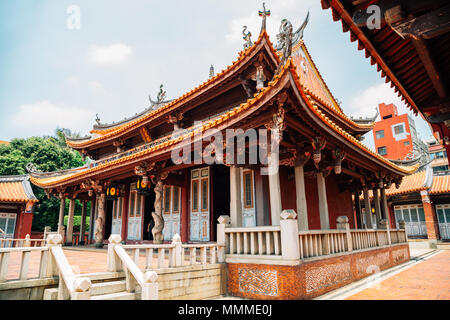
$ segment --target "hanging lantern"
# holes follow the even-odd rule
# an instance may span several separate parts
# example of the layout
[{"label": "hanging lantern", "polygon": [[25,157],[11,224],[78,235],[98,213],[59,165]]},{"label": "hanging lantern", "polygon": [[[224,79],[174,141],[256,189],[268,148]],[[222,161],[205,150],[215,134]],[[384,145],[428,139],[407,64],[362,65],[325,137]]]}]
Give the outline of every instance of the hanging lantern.
[{"label": "hanging lantern", "polygon": [[114,200],[121,196],[121,186],[117,185],[112,185],[108,187],[106,191],[106,196],[108,200]]},{"label": "hanging lantern", "polygon": [[137,190],[139,194],[148,194],[150,190],[150,186],[151,184],[149,180],[149,177],[145,175],[140,179],[137,181],[136,186],[136,190]]},{"label": "hanging lantern", "polygon": [[88,191],[88,196],[91,197],[93,196],[93,190],[91,189],[89,190]]}]

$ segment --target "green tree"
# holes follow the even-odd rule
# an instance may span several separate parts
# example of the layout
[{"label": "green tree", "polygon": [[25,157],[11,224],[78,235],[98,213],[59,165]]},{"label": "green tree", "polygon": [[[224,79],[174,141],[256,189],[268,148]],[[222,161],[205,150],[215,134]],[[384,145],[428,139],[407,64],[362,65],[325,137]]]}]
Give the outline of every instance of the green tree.
[{"label": "green tree", "polygon": [[[67,147],[64,134],[71,134],[70,130],[66,129],[56,129],[55,136],[33,137],[25,139],[13,139],[9,145],[0,145],[0,175],[18,175],[26,173],[26,164],[30,162],[36,165],[39,171],[48,172],[82,166],[84,163],[81,156],[78,152]],[[36,205],[32,228],[35,231],[43,231],[45,226],[51,226],[54,231],[57,226],[59,211],[59,200],[54,197],[48,199],[43,189],[37,187],[32,185],[33,191],[39,201]],[[75,210],[76,214],[81,215],[81,205],[77,199]]]}]

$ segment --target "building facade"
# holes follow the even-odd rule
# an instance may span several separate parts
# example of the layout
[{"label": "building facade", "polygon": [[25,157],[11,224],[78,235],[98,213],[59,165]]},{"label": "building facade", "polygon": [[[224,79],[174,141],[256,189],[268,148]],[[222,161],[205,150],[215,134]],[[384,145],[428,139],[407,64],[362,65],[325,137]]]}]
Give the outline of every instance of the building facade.
[{"label": "building facade", "polygon": [[429,142],[428,143],[428,150],[430,155],[431,165],[432,168],[434,172],[440,172],[447,171],[449,170],[449,166],[447,153],[445,148],[441,145],[437,143],[438,142],[434,140]]},{"label": "building facade", "polygon": [[28,175],[19,175],[17,176],[0,176],[0,238],[13,239],[24,239],[27,234],[31,234],[31,230],[35,203],[38,201],[34,195],[30,184]]}]

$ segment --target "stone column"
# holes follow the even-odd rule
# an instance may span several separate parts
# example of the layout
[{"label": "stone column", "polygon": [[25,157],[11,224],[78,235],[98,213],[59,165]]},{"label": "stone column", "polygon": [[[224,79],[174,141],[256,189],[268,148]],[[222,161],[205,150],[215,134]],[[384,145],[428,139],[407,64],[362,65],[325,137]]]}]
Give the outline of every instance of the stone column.
[{"label": "stone column", "polygon": [[220,263],[225,262],[225,254],[226,252],[229,248],[226,247],[226,243],[225,228],[230,227],[231,225],[230,216],[226,216],[222,215],[218,219],[219,224],[217,224],[217,234],[218,256],[218,262]]},{"label": "stone column", "polygon": [[366,229],[370,229],[372,228],[371,211],[371,206],[368,189],[367,186],[364,186],[363,189],[364,198],[365,210],[366,222],[365,227]]},{"label": "stone column", "polygon": [[327,199],[326,188],[325,179],[322,172],[318,172],[317,175],[318,198],[319,205],[320,221],[320,226],[322,230],[329,229],[330,227],[328,209]]},{"label": "stone column", "polygon": [[362,229],[363,224],[362,223],[362,218],[361,205],[360,201],[359,192],[355,192],[354,195],[355,206],[356,214],[356,225],[357,229]]},{"label": "stone column", "polygon": [[242,227],[242,212],[241,191],[240,168],[235,166],[230,166],[230,216],[233,227]]},{"label": "stone column", "polygon": [[308,230],[308,223],[307,206],[305,190],[304,173],[304,165],[295,166],[295,173],[296,195],[296,204],[298,216],[297,220],[298,226],[298,230]]},{"label": "stone column", "polygon": [[70,246],[72,245],[73,233],[74,217],[75,203],[75,199],[70,199],[69,206],[69,211],[67,227],[66,240],[65,246]]},{"label": "stone column", "polygon": [[299,241],[298,226],[297,222],[295,220],[297,216],[296,212],[291,209],[283,210],[280,215],[281,219],[280,224],[280,230],[281,244],[282,258],[285,260],[296,260],[300,259]]},{"label": "stone column", "polygon": [[374,199],[375,213],[376,217],[377,227],[378,229],[379,224],[382,219],[381,210],[379,192],[378,194],[378,189],[375,188],[371,191],[373,191]]},{"label": "stone column", "polygon": [[95,246],[99,248],[103,247],[104,234],[105,216],[105,201],[106,197],[105,193],[101,193],[99,197],[97,198],[98,212],[98,216],[95,222]]},{"label": "stone column", "polygon": [[84,237],[86,230],[86,217],[87,203],[84,199],[82,202],[82,214],[81,218],[80,235],[79,244],[82,245],[84,245],[85,244]]},{"label": "stone column", "polygon": [[391,226],[391,222],[390,218],[389,209],[387,202],[387,198],[386,196],[384,184],[380,189],[381,204],[382,208],[383,215],[383,219],[385,219],[388,221],[389,229]]},{"label": "stone column", "polygon": [[93,235],[95,220],[96,200],[96,196],[94,194],[94,199],[90,201],[91,203],[90,211],[90,215],[89,234],[89,240],[90,242],[93,238]]},{"label": "stone column", "polygon": [[62,195],[60,195],[60,206],[58,224],[58,235],[59,233],[64,240],[64,224],[65,206],[65,197]]},{"label": "stone column", "polygon": [[162,214],[162,200],[163,184],[162,180],[158,180],[155,185],[154,189],[155,195],[155,199],[154,206],[155,210],[152,214],[155,224],[152,229],[153,239],[153,243],[158,244],[163,243],[163,238],[164,220]]},{"label": "stone column", "polygon": [[279,155],[275,153],[271,153],[269,159],[269,165],[271,168],[268,173],[269,187],[270,202],[271,212],[271,219],[272,225],[276,226],[280,224],[280,215],[282,210],[280,185],[278,159],[274,159]]},{"label": "stone column", "polygon": [[425,220],[427,231],[427,236],[430,248],[436,248],[437,244],[437,240],[439,239],[439,231],[437,218],[436,213],[429,197],[428,191],[426,190],[420,192],[422,200],[424,211]]}]

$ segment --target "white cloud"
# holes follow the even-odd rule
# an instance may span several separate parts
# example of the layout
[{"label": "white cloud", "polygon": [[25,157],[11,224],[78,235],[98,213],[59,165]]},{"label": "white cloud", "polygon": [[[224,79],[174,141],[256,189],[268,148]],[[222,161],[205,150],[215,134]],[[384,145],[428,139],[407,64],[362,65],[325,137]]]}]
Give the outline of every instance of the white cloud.
[{"label": "white cloud", "polygon": [[126,61],[133,51],[130,47],[124,44],[120,43],[116,43],[108,46],[91,45],[89,51],[89,56],[91,60],[94,64],[103,65],[113,65],[120,64]]},{"label": "white cloud", "polygon": [[24,104],[19,106],[17,112],[12,115],[9,122],[12,130],[16,130],[22,132],[28,132],[33,135],[53,134],[53,131],[58,127],[70,129],[77,132],[82,131],[86,134],[91,128],[91,124],[94,117],[93,112],[82,109],[81,108],[57,105],[47,101],[42,101],[32,104]]},{"label": "white cloud", "polygon": [[400,113],[407,112],[406,106],[403,102],[389,85],[384,83],[382,83],[370,87],[359,93],[352,98],[347,106],[344,105],[345,110],[348,115],[365,117],[374,115],[379,103],[385,103],[387,104],[392,103],[398,107]]},{"label": "white cloud", "polygon": [[69,76],[71,77],[67,78],[67,82],[72,86],[74,87],[78,87],[80,85],[80,81],[78,77],[76,76]]},{"label": "white cloud", "polygon": [[88,84],[94,91],[103,90],[104,88],[102,84],[98,81],[93,80],[95,81],[90,81]]}]

